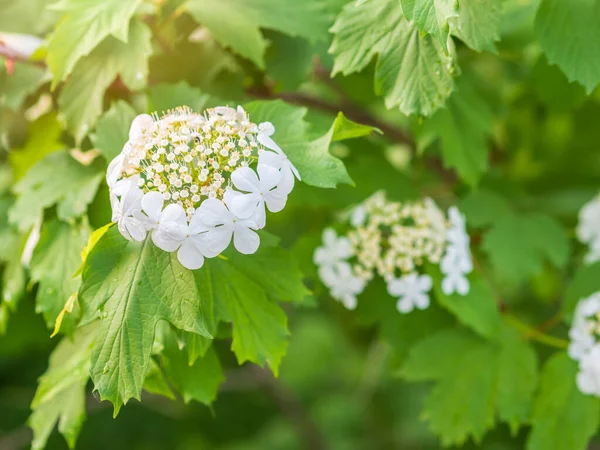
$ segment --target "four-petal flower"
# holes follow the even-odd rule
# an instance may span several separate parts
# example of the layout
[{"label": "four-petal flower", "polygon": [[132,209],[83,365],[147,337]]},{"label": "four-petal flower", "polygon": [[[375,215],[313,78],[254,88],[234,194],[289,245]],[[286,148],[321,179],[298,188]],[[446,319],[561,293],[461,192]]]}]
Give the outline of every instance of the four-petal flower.
[{"label": "four-petal flower", "polygon": [[429,295],[428,294],[432,287],[432,280],[430,276],[426,275],[419,275],[416,273],[410,273],[399,278],[395,278],[388,282],[387,287],[388,293],[394,297],[398,297],[397,306],[397,310],[401,313],[407,313],[412,311],[415,307],[419,309],[426,309],[430,303]]},{"label": "four-petal flower", "polygon": [[245,194],[238,195],[228,203],[233,214],[241,219],[252,219],[260,229],[266,225],[266,215],[265,206],[272,212],[280,212],[284,207],[287,200],[287,194],[277,188],[276,187],[281,178],[281,173],[273,167],[262,164],[258,164],[257,170],[258,174],[253,170],[247,167],[241,167],[235,170],[231,175],[231,179],[235,187],[241,191],[246,192]]}]

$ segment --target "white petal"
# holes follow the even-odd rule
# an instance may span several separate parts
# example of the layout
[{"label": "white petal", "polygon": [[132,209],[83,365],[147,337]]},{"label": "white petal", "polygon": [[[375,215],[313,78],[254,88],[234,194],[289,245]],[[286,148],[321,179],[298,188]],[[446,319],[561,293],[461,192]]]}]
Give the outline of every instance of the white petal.
[{"label": "white petal", "polygon": [[204,256],[191,240],[187,239],[182,245],[178,251],[177,256],[180,263],[186,268],[191,270],[195,270],[202,267],[204,262]]},{"label": "white petal", "polygon": [[449,276],[446,276],[442,281],[442,290],[445,295],[452,295],[455,291],[455,285],[453,277]]},{"label": "white petal", "polygon": [[181,205],[177,204],[168,204],[162,212],[160,216],[160,223],[174,222],[182,226],[187,226],[187,220],[185,211]]},{"label": "white petal", "polygon": [[413,299],[414,305],[419,309],[423,310],[429,307],[430,301],[429,296],[425,294],[418,294],[420,295],[416,295]]},{"label": "white petal", "polygon": [[295,182],[295,178],[293,173],[291,169],[291,165],[286,161],[282,167],[281,172],[281,179],[276,188],[282,193],[288,196],[292,191],[294,187]]},{"label": "white petal", "polygon": [[142,198],[144,194],[140,189],[132,185],[130,185],[127,191],[123,196],[121,201],[122,205],[122,215],[132,215],[136,211],[141,211],[141,206]]},{"label": "white petal", "polygon": [[144,129],[148,128],[153,125],[153,120],[151,116],[147,114],[141,114],[136,117],[133,121],[129,133],[129,140],[133,141],[139,138],[142,134]]},{"label": "white petal", "polygon": [[387,290],[390,295],[396,297],[402,296],[406,294],[406,287],[404,282],[400,279],[394,279],[390,281],[389,281],[387,285]]},{"label": "white petal", "polygon": [[274,125],[270,122],[263,122],[258,125],[259,133],[267,136],[271,136],[275,133],[275,129]]},{"label": "white petal", "polygon": [[259,202],[254,212],[254,214],[251,218],[256,225],[260,229],[264,228],[266,224],[266,214],[265,205],[264,201],[259,201]]},{"label": "white petal", "polygon": [[282,152],[281,148],[273,141],[273,139],[265,134],[259,133],[257,137],[258,142],[265,147],[275,151],[279,153],[280,152]]},{"label": "white petal", "polygon": [[153,191],[145,194],[142,199],[141,204],[143,211],[145,212],[152,222],[158,223],[163,206],[164,202],[163,195],[159,192]]},{"label": "white petal", "polygon": [[265,196],[271,189],[275,188],[281,179],[281,172],[277,169],[268,165],[258,164],[257,168],[258,174],[260,178],[260,190]]},{"label": "white petal", "polygon": [[233,233],[233,226],[231,225],[229,226],[219,226],[211,229],[206,233],[205,239],[207,247],[213,254],[217,255],[221,253],[228,247],[232,237]]},{"label": "white petal", "polygon": [[205,199],[199,208],[200,219],[206,226],[212,227],[232,222],[233,216],[222,201],[217,199]]},{"label": "white petal", "polygon": [[581,371],[577,374],[576,381],[577,385],[580,391],[585,394],[599,396],[600,392],[598,392],[598,383],[594,373],[589,371]]},{"label": "white petal", "polygon": [[465,276],[461,276],[457,278],[456,283],[456,292],[462,296],[464,296],[468,294],[470,289],[470,285],[468,280]]},{"label": "white petal", "polygon": [[403,297],[397,301],[396,306],[398,311],[403,314],[408,313],[412,311],[414,306],[410,298],[408,297]]},{"label": "white petal", "polygon": [[144,224],[140,221],[135,218],[131,217],[126,217],[128,218],[124,218],[124,225],[126,228],[128,233],[132,239],[139,242],[143,241],[146,237],[146,230]]},{"label": "white petal", "polygon": [[236,225],[234,232],[234,246],[240,253],[245,254],[252,254],[256,252],[258,248],[260,243],[260,239],[258,234],[248,228],[242,226]]},{"label": "white petal", "polygon": [[164,229],[165,228],[161,227],[153,230],[151,237],[152,237],[152,240],[157,247],[165,251],[170,252],[177,250],[182,242],[180,239],[174,239],[169,231]]},{"label": "white petal", "polygon": [[260,186],[258,177],[255,171],[247,167],[240,167],[232,172],[231,176],[231,180],[236,188],[242,191],[256,193],[260,193]]},{"label": "white petal", "polygon": [[254,215],[256,211],[260,201],[260,196],[253,193],[243,194],[235,196],[230,202],[230,210],[236,217],[241,219],[245,219],[249,218]]},{"label": "white petal", "polygon": [[420,291],[424,292],[428,292],[431,290],[433,283],[431,277],[428,275],[423,275],[418,277],[418,282],[417,280],[418,286]]},{"label": "white petal", "polygon": [[343,296],[342,301],[343,305],[349,310],[353,310],[356,308],[357,304],[357,300],[356,296],[348,294],[347,294]]},{"label": "white petal", "polygon": [[193,215],[188,228],[188,235],[194,235],[208,231],[208,227],[202,222],[201,217],[201,213],[200,209],[196,209]]},{"label": "white petal", "polygon": [[281,169],[286,159],[281,155],[274,152],[268,151],[263,151],[259,157],[258,163],[261,164],[273,167],[277,169]]},{"label": "white petal", "polygon": [[124,155],[120,153],[120,154],[115,157],[110,163],[107,169],[106,181],[110,189],[117,183],[118,178],[120,177],[125,159]]},{"label": "white petal", "polygon": [[281,211],[285,207],[287,200],[287,194],[278,188],[271,191],[266,195],[264,196],[267,207],[270,212],[276,213]]}]

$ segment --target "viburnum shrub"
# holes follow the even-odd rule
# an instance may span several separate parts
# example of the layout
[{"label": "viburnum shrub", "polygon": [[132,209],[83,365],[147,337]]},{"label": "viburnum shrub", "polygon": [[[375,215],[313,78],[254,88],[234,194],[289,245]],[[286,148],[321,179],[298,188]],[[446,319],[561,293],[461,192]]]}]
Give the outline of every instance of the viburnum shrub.
[{"label": "viburnum shrub", "polygon": [[470,449],[591,450],[600,446],[600,162],[597,149],[600,112],[600,2],[587,0],[0,0],[0,450],[33,449],[347,449]]}]

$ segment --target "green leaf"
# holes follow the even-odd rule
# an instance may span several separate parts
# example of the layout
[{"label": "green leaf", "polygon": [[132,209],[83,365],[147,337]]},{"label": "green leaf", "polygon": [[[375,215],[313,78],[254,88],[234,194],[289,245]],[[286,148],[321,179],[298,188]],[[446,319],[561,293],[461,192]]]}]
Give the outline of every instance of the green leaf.
[{"label": "green leaf", "polygon": [[549,262],[555,267],[561,267],[568,262],[570,251],[570,244],[564,229],[551,217],[541,214],[531,214],[529,215],[509,215],[499,218],[483,239],[482,248],[489,256],[491,263],[499,277],[508,282],[517,283],[527,280],[528,278],[541,272],[545,261]]},{"label": "green leaf", "polygon": [[496,52],[495,41],[500,40],[500,29],[502,3],[495,0],[459,0],[458,19],[451,21],[450,25],[452,34],[459,38],[472,49],[478,51],[487,51]]},{"label": "green leaf", "polygon": [[22,2],[11,0],[0,0],[0,10],[2,13],[0,16],[0,28],[3,32],[20,33],[43,34],[56,20],[58,16],[56,12],[48,10],[47,7],[51,0],[29,0],[26,2]]},{"label": "green leaf", "polygon": [[41,67],[31,64],[19,62],[14,62],[13,74],[8,74],[4,66],[0,66],[0,104],[12,110],[18,110],[29,95],[33,94],[42,85],[45,80],[46,71]]},{"label": "green leaf", "polygon": [[145,377],[143,389],[148,392],[157,395],[161,395],[170,399],[174,400],[175,397],[164,376],[160,367],[154,359],[150,359],[148,371]]},{"label": "green leaf", "polygon": [[[421,32],[425,34],[430,34],[439,41],[440,45],[446,48],[450,32],[450,21],[458,17],[458,0],[400,0],[402,10],[407,20],[414,21]],[[463,5],[461,0],[461,10]]]},{"label": "green leaf", "polygon": [[450,97],[445,108],[440,110],[424,123],[424,128],[430,133],[439,136],[444,164],[447,167],[456,168],[461,178],[471,185],[475,185],[488,168],[489,141],[495,124],[489,107],[469,82],[460,81],[457,89]]},{"label": "green leaf", "polygon": [[152,110],[158,112],[159,114],[180,106],[189,106],[193,111],[200,112],[206,108],[212,106],[217,106],[212,98],[207,94],[202,93],[200,89],[190,86],[186,81],[181,81],[176,84],[160,84],[150,87],[149,98]]},{"label": "green leaf", "polygon": [[[526,342],[516,337],[511,330],[505,329],[501,340],[496,344],[482,339],[463,329],[455,328],[440,331],[426,338],[413,347],[403,368],[402,375],[410,381],[429,380],[436,382],[425,401],[424,413],[433,432],[440,436],[443,446],[462,445],[471,435],[478,444],[486,432],[494,426],[496,413],[516,430],[519,424],[527,420],[536,378],[536,364],[535,353]],[[505,398],[501,398],[501,394],[506,394]]]},{"label": "green leaf", "polygon": [[104,234],[88,255],[82,277],[79,299],[83,314],[82,323],[88,322],[100,316],[101,322],[99,337],[92,354],[91,378],[102,399],[110,400],[114,404],[116,416],[122,405],[132,398],[140,399],[144,376],[147,372],[157,323],[162,320],[166,320],[178,328],[210,337],[208,331],[213,320],[212,304],[201,298],[194,282],[194,274],[180,265],[175,256],[159,249],[152,244],[149,238],[141,243],[125,241],[115,226]]},{"label": "green leaf", "polygon": [[[47,325],[51,330],[54,326],[56,319],[71,295],[77,292],[81,279],[73,277],[81,262],[80,251],[85,244],[90,232],[88,225],[84,223],[72,225],[57,220],[44,223],[41,230],[40,239],[34,251],[30,266],[32,282],[39,284],[36,300],[36,313],[43,313]],[[62,331],[70,335],[76,325],[75,320],[62,321]],[[74,316],[69,315],[69,320]]]},{"label": "green leaf", "polygon": [[523,340],[512,330],[505,329],[501,336],[502,344],[498,356],[498,389],[497,408],[499,418],[510,426],[512,434],[515,436],[521,424],[530,424],[533,394],[537,386],[538,368],[537,356],[535,350]]},{"label": "green leaf", "polygon": [[333,126],[332,141],[340,141],[367,136],[371,134],[374,130],[380,134],[384,133],[380,130],[367,125],[362,125],[354,122],[346,118],[343,113],[339,112]]},{"label": "green leaf", "polygon": [[66,146],[60,141],[62,131],[54,113],[50,113],[42,116],[32,123],[29,130],[28,139],[22,148],[14,148],[9,154],[9,160],[12,168],[15,181],[21,179],[33,165],[49,154],[64,148]]},{"label": "green leaf", "polygon": [[446,296],[441,289],[442,274],[437,269],[431,274],[434,281],[433,285],[436,297],[440,305],[456,316],[459,321],[473,330],[482,336],[489,339],[493,339],[497,338],[500,331],[501,323],[501,318],[493,291],[485,281],[474,273],[468,276],[470,283],[470,289],[467,295],[463,296],[456,294]]},{"label": "green leaf", "polygon": [[[267,362],[273,373],[277,375],[279,366],[287,348],[288,340],[287,317],[275,301],[270,299],[266,288],[277,285],[269,273],[270,268],[277,268],[277,259],[273,258],[267,267],[256,264],[256,271],[260,268],[263,272],[257,277],[253,277],[257,272],[248,271],[253,257],[237,255],[235,251],[225,252],[226,260],[216,258],[206,261],[205,266],[196,272],[196,282],[202,293],[214,299],[215,308],[219,317],[233,323],[233,336],[232,349],[236,355],[239,364],[250,361],[262,366]],[[300,280],[300,286],[294,291],[304,293],[305,289]],[[239,264],[242,258],[249,259],[246,266]]]},{"label": "green leaf", "polygon": [[91,351],[97,336],[97,323],[75,331],[72,341],[65,338],[61,341],[51,354],[48,369],[40,379],[36,393],[31,405],[32,413],[28,422],[34,433],[32,449],[39,450],[45,448],[48,439],[57,422],[59,431],[64,437],[71,449],[75,447],[76,441],[86,416],[85,411],[85,388],[89,378],[90,360]]},{"label": "green leaf", "polygon": [[448,52],[436,39],[429,35],[423,36],[414,22],[409,22],[403,16],[398,0],[374,0],[356,5],[354,1],[347,4],[332,28],[334,38],[329,52],[334,55],[333,75],[340,72],[345,75],[362,70],[368,65],[375,55],[379,55],[375,76],[375,92],[384,95],[386,108],[399,107],[400,111],[407,115],[414,114],[428,116],[441,107],[454,88],[454,76],[456,72],[453,46],[450,41]]},{"label": "green leaf", "polygon": [[283,150],[298,170],[304,183],[323,188],[334,188],[340,183],[353,184],[341,160],[329,154],[329,147],[332,141],[362,136],[366,134],[366,126],[354,124],[342,115],[338,115],[328,132],[322,136],[312,140],[309,136],[309,129],[305,117],[307,113],[306,109],[289,105],[279,100],[274,101],[257,101],[244,105],[252,121],[256,123],[267,121],[272,122],[276,129],[273,139]]},{"label": "green leaf", "polygon": [[260,27],[279,31],[290,36],[302,37],[313,42],[328,39],[328,29],[331,24],[340,0],[306,0],[302,2],[281,2],[277,0],[221,0],[217,2],[209,0],[189,0],[186,4],[186,8],[195,19],[208,29],[220,44],[249,59],[261,68],[264,68],[264,56],[267,43],[260,31]]},{"label": "green leaf", "polygon": [[571,359],[566,353],[560,352],[553,356],[545,365],[540,378],[540,388],[535,401],[532,422],[532,428],[527,441],[527,450],[585,450],[591,437],[595,434],[600,424],[600,403],[598,399],[592,396],[587,396],[581,393],[576,386],[575,381],[578,370],[577,363]]},{"label": "green leaf", "polygon": [[[66,83],[58,99],[61,118],[66,122],[67,127],[79,144],[91,129],[102,112],[103,108],[103,99],[105,91],[118,76],[130,90],[138,90],[145,87],[148,73],[148,58],[152,51],[151,42],[151,32],[147,25],[140,21],[132,20],[127,41],[123,42],[115,37],[109,37],[105,40],[88,56],[80,60],[75,67],[71,78]],[[135,2],[118,2],[130,4]]]},{"label": "green leaf", "polygon": [[501,218],[511,213],[511,206],[507,199],[492,191],[483,189],[469,193],[463,200],[459,209],[466,215],[468,225],[477,228],[491,225]]},{"label": "green leaf", "polygon": [[20,181],[14,185],[14,191],[18,199],[9,211],[9,221],[22,231],[26,231],[41,218],[44,209],[57,204],[57,212],[59,219],[69,222],[84,214],[89,203],[93,200],[100,182],[103,178],[103,169],[102,164],[95,163],[90,166],[84,166],[71,157],[68,152],[53,152],[34,165]]},{"label": "green leaf", "polygon": [[214,401],[217,395],[219,386],[224,379],[220,363],[213,348],[209,348],[203,357],[197,358],[193,364],[189,364],[187,352],[179,347],[172,330],[165,334],[164,350],[160,353],[166,375],[173,386],[182,396],[185,403],[195,400],[208,406]]},{"label": "green leaf", "polygon": [[122,150],[125,144],[129,139],[129,131],[132,121],[137,115],[135,110],[126,102],[119,100],[113,104],[109,110],[105,113],[97,123],[95,132],[91,135],[91,139],[94,146],[103,154],[107,161],[110,161],[118,155]]},{"label": "green leaf", "polygon": [[48,47],[47,63],[54,77],[53,82],[53,88],[70,74],[79,60],[90,53],[107,37],[113,36],[124,43],[128,42],[129,22],[142,0],[123,1],[119,0],[108,0],[100,2],[93,0],[60,0],[52,6],[52,10],[64,12],[64,17],[54,31],[49,40]]},{"label": "green leaf", "polygon": [[[595,43],[600,42],[600,29],[596,26],[600,19],[600,3],[594,0],[563,1],[559,0],[542,0],[535,21],[535,33],[549,62],[558,65],[567,76],[570,81],[576,81],[582,84],[589,94],[600,83],[600,49]],[[571,36],[571,39],[565,39],[564,36]]]},{"label": "green leaf", "polygon": [[[25,292],[26,286],[26,277],[25,270],[21,262],[23,247],[25,244],[25,238],[19,235],[12,230],[8,230],[8,232],[1,235],[2,253],[0,256],[0,262],[5,262],[0,280],[1,284],[0,315],[0,336],[5,333],[8,320],[10,315],[16,311],[17,307]],[[0,206],[4,206],[1,202]]]},{"label": "green leaf", "polygon": [[577,305],[580,300],[600,291],[600,261],[589,265],[580,266],[567,287],[564,296],[564,301],[562,307],[562,313],[564,314],[566,322],[570,324],[574,312]]}]

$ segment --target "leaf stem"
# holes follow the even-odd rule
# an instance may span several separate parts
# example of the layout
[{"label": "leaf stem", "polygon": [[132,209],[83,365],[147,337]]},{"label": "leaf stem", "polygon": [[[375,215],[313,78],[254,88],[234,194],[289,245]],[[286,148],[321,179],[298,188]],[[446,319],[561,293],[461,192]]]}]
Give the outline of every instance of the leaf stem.
[{"label": "leaf stem", "polygon": [[543,344],[560,349],[564,349],[568,348],[569,343],[567,340],[558,338],[548,335],[524,322],[510,314],[504,314],[504,317],[507,323],[523,333],[523,337],[527,340],[532,339]]}]

